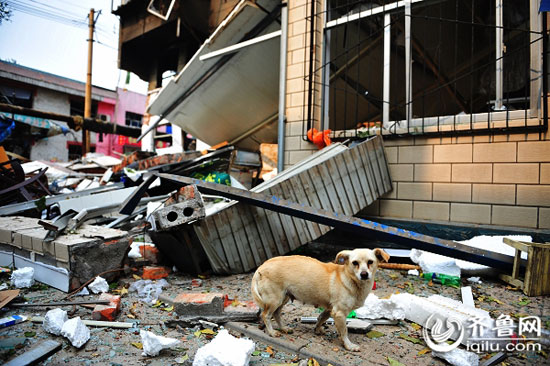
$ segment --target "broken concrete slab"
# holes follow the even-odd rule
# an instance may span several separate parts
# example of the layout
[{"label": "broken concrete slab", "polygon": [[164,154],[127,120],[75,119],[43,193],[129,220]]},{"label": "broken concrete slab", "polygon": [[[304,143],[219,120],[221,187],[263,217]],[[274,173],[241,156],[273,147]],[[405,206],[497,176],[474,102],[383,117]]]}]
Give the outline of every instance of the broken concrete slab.
[{"label": "broken concrete slab", "polygon": [[179,315],[184,317],[205,316],[212,315],[210,316],[221,315],[224,309],[224,294],[220,293],[197,293],[190,292],[186,293],[181,293],[174,298],[171,302],[173,304],[175,312]]}]

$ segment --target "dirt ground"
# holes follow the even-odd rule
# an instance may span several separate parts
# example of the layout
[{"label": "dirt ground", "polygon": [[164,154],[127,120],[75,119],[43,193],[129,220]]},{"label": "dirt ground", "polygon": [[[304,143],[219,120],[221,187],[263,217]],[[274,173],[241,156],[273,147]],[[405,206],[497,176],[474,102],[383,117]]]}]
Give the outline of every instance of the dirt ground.
[{"label": "dirt ground", "polygon": [[[117,320],[135,322],[135,328],[120,330],[109,328],[91,328],[91,339],[80,349],[76,349],[65,338],[52,335],[44,331],[41,325],[27,321],[0,330],[0,364],[28,350],[37,342],[47,339],[55,339],[63,343],[62,349],[40,364],[49,365],[190,365],[198,348],[210,341],[212,335],[195,333],[202,328],[170,328],[165,325],[166,321],[179,318],[168,306],[153,307],[140,302],[134,293],[123,294],[122,311]],[[314,324],[300,324],[300,316],[318,316],[319,310],[296,302],[287,305],[283,311],[283,319],[293,330],[293,334],[282,335],[282,340],[293,344],[304,345],[303,349],[315,355],[321,360],[331,360],[340,365],[399,365],[394,360],[404,365],[445,365],[444,361],[433,357],[422,340],[421,331],[411,322],[401,321],[396,325],[377,326],[372,328],[380,334],[350,334],[351,340],[362,347],[359,353],[345,351],[339,342],[334,325],[326,326],[325,336],[318,336],[313,333]],[[550,297],[525,297],[522,292],[512,290],[500,281],[484,279],[481,285],[472,285],[476,306],[491,312],[496,317],[502,313],[514,316],[537,315],[541,317],[543,328],[550,329]],[[176,273],[167,277],[170,287],[163,292],[168,295],[175,295],[183,291],[222,292],[238,300],[251,300],[250,285],[252,273],[228,276],[213,276],[203,279],[201,287],[192,288],[189,283],[193,276]],[[409,292],[423,296],[440,294],[460,301],[460,289],[435,284],[431,285],[418,277],[409,276],[406,271],[382,270],[376,274],[377,289],[373,292],[380,297],[399,292]],[[250,365],[297,364],[302,360],[294,354],[286,353],[276,347],[254,339],[257,347],[251,359]],[[163,350],[158,357],[141,356],[139,329],[149,330],[157,334],[181,340],[180,347],[170,350]],[[549,350],[547,346],[542,352],[510,353],[502,365],[550,365]],[[29,302],[61,301],[67,295],[59,291],[39,284],[30,289],[22,289],[22,295]],[[311,243],[299,253],[317,257],[323,260],[331,260],[341,247],[334,248]],[[49,308],[36,308],[22,310],[10,309],[2,313],[2,317],[13,315],[43,316]],[[61,308],[85,319],[91,319],[91,308],[66,306]],[[125,276],[111,284],[113,290],[120,290],[137,279],[130,276]],[[97,295],[73,298],[76,299],[96,299]],[[0,282],[9,282],[8,275],[1,275]],[[259,323],[248,323],[249,328],[257,328]],[[480,354],[482,360],[490,355]],[[13,342],[21,344],[13,348]],[[463,279],[463,285],[470,285]]]}]

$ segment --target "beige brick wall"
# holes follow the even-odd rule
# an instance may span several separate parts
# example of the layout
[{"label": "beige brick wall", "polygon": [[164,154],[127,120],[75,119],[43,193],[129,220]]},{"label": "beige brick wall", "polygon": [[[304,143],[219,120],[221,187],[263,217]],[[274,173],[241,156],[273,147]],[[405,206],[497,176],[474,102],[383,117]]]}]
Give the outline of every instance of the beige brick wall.
[{"label": "beige brick wall", "polygon": [[365,214],[376,216],[481,224],[546,229],[550,229],[550,140],[547,134],[517,134],[513,135],[443,137],[416,137],[384,140],[394,189],[376,204],[366,209]]}]

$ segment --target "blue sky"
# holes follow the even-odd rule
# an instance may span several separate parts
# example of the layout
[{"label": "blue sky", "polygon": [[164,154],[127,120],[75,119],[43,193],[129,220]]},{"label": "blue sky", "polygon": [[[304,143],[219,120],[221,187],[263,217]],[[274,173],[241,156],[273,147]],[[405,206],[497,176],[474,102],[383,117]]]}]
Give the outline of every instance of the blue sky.
[{"label": "blue sky", "polygon": [[[7,0],[11,4],[12,14],[10,21],[3,21],[0,27],[0,60],[15,61],[20,65],[85,82],[87,62],[87,41],[88,36],[87,19],[90,8],[94,8],[96,12],[102,10],[96,23],[97,29],[94,38],[93,60],[92,84],[113,90],[117,85],[145,94],[147,90],[147,84],[135,75],[131,74],[129,86],[125,84],[127,72],[118,69],[117,64],[118,31],[119,25],[118,17],[111,13],[111,0]],[[114,0],[114,8],[121,1]]]}]

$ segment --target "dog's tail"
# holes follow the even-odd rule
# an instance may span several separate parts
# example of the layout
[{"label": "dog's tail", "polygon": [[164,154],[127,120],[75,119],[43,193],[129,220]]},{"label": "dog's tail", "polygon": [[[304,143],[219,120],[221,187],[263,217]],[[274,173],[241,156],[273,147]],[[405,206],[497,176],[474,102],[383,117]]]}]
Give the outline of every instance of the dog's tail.
[{"label": "dog's tail", "polygon": [[258,271],[256,271],[252,279],[251,288],[251,292],[258,306],[261,307],[263,306],[263,301],[258,289],[258,282],[260,281],[262,274]]}]

